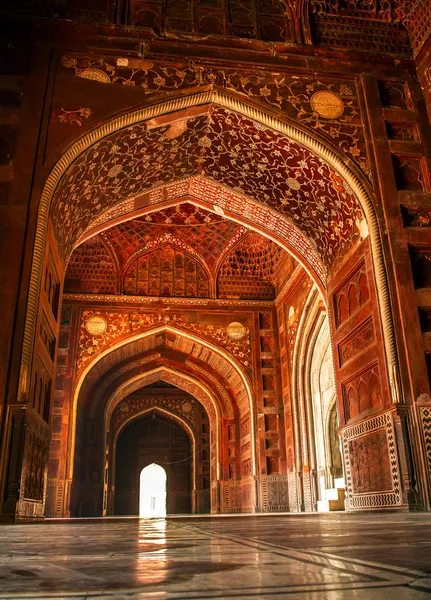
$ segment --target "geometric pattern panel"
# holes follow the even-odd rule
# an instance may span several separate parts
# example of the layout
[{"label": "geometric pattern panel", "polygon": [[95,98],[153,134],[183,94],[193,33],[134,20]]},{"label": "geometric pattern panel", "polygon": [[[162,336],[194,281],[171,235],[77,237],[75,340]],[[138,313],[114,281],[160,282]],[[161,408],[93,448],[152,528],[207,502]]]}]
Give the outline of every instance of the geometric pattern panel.
[{"label": "geometric pattern panel", "polygon": [[72,254],[66,271],[64,288],[66,292],[99,293],[115,294],[117,283],[117,270],[110,255],[101,241],[95,237],[79,245]]},{"label": "geometric pattern panel", "polygon": [[[154,246],[154,239],[175,240],[175,245],[199,255],[212,267],[218,257],[238,231],[245,233],[245,229],[227,219],[214,219],[208,216],[208,220],[201,223],[196,223],[191,219],[183,219],[183,211],[174,212],[172,208],[169,215],[166,210],[152,213],[114,226],[102,233],[102,237],[106,240],[119,257],[120,262],[124,264],[134,255]],[[200,208],[200,214],[212,215]],[[185,205],[180,205],[174,208],[181,208]]]},{"label": "geometric pattern panel", "polygon": [[422,428],[425,445],[425,451],[427,462],[428,475],[431,479],[431,409],[430,405],[425,407],[420,407],[420,413],[422,424]]},{"label": "geometric pattern panel", "polygon": [[209,284],[208,277],[204,269],[198,261],[181,251],[170,246],[167,246],[145,254],[134,261],[128,268],[124,277],[124,293],[147,296],[209,297]]}]

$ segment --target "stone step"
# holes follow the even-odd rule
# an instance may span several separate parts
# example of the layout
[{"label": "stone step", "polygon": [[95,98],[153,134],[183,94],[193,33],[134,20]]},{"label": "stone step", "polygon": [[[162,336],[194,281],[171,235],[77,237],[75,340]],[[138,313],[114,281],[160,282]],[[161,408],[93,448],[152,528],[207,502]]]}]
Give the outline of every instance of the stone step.
[{"label": "stone step", "polygon": [[325,490],[326,499],[317,501],[317,506],[318,512],[340,511],[345,510],[345,492],[344,488],[334,488]]}]

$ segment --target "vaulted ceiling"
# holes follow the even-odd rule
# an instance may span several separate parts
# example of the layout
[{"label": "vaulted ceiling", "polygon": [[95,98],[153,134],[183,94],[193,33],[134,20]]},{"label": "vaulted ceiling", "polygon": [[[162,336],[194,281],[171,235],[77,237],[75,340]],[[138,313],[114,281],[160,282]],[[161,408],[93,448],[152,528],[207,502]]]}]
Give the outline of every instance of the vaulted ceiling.
[{"label": "vaulted ceiling", "polygon": [[297,261],[275,243],[261,235],[220,215],[186,201],[186,202],[114,225],[80,244],[73,252],[66,273],[65,291],[100,294],[113,294],[120,293],[147,296],[211,297],[273,299],[277,290],[293,271]]},{"label": "vaulted ceiling", "polygon": [[[210,105],[196,109],[199,113],[170,123],[155,120],[126,127],[96,143],[75,160],[61,180],[54,197],[51,217],[60,252],[66,258],[75,245],[105,211],[112,210],[128,198],[135,203],[146,191],[197,176],[240,195],[244,202],[257,201],[258,206],[279,213],[278,221],[287,222],[296,235],[298,252],[304,254],[304,260],[313,253],[326,265],[331,265],[335,259],[358,234],[356,223],[364,217],[352,192],[339,175],[323,160],[309,150],[274,130],[262,126],[239,114],[217,106]],[[255,221],[257,209],[249,209],[249,221]],[[117,236],[127,235],[129,226],[122,226]],[[227,225],[214,222],[215,229],[222,228],[231,231]],[[146,224],[137,222],[136,229]],[[153,234],[143,230],[143,236]],[[217,233],[214,243],[221,239]]]}]

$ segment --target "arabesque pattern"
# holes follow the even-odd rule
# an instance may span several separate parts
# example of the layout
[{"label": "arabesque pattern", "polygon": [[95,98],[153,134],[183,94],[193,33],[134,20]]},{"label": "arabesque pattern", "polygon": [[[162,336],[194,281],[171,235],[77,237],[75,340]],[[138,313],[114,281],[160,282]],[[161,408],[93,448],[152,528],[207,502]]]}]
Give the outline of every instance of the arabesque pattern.
[{"label": "arabesque pattern", "polygon": [[[251,344],[249,334],[238,340],[233,340],[227,335],[225,327],[194,322],[192,318],[188,319],[181,311],[177,314],[171,313],[167,316],[160,312],[132,311],[117,311],[83,310],[79,339],[79,353],[77,359],[77,371],[81,372],[90,361],[99,353],[114,343],[131,335],[156,327],[170,324],[176,328],[189,331],[209,340],[226,350],[246,366],[251,365]],[[90,335],[85,325],[88,319],[93,316],[101,316],[106,320],[108,325],[104,333],[96,336]]]},{"label": "arabesque pattern", "polygon": [[340,250],[351,244],[356,231],[355,222],[363,216],[352,192],[331,167],[308,150],[280,134],[238,114],[219,107],[211,106],[208,115],[197,116],[188,120],[182,133],[173,139],[166,136],[169,126],[165,125],[148,130],[144,122],[123,129],[94,144],[73,163],[59,184],[55,197],[52,217],[61,252],[66,257],[97,214],[132,195],[136,196],[149,188],[186,176],[202,174],[281,212],[301,227],[305,235],[313,239],[322,258],[329,266]]}]

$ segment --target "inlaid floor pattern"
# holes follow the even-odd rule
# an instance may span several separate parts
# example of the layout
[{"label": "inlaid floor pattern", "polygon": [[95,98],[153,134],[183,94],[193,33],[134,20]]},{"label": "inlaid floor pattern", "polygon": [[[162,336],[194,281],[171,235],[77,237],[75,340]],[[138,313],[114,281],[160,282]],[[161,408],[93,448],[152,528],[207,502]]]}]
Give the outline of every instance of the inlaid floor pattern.
[{"label": "inlaid floor pattern", "polygon": [[352,514],[331,514],[188,518],[169,518],[164,520],[117,519],[50,521],[40,524],[4,525],[0,527],[0,598],[72,599],[151,600],[215,599],[220,600],[300,598],[305,599],[413,600],[431,597],[431,516],[427,514]]}]

